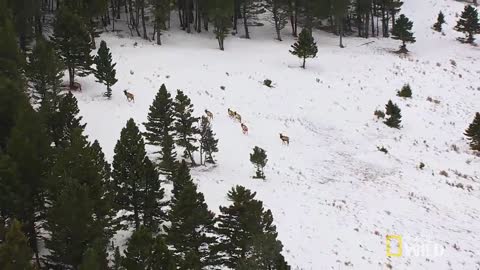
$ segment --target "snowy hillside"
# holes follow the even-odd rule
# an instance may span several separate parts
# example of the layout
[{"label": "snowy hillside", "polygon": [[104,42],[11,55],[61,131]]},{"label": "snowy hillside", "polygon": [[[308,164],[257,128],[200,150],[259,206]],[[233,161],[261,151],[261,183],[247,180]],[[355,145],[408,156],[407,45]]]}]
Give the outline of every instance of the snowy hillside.
[{"label": "snowy hillside", "polygon": [[[196,167],[193,174],[211,209],[218,212],[218,206],[227,204],[225,194],[235,185],[243,185],[257,192],[258,196],[273,213],[286,258],[293,267],[306,270],[339,269],[480,269],[480,158],[472,154],[462,133],[480,109],[480,49],[455,41],[460,34],[452,30],[463,3],[449,0],[406,0],[402,12],[413,20],[417,43],[407,46],[412,53],[404,59],[392,53],[401,43],[388,39],[365,39],[350,37],[345,39],[345,50],[338,47],[338,37],[322,32],[314,33],[320,51],[316,59],[307,61],[307,70],[299,68],[299,60],[287,52],[294,41],[286,32],[284,42],[274,41],[270,24],[253,30],[251,41],[229,36],[226,41],[226,51],[220,51],[211,33],[192,35],[173,30],[165,33],[162,47],[140,40],[108,34],[101,36],[110,46],[117,65],[118,82],[114,87],[114,95],[109,102],[102,95],[105,87],[96,83],[93,76],[79,79],[84,91],[76,93],[90,139],[98,139],[110,161],[114,146],[127,120],[131,117],[138,123],[145,122],[149,106],[162,82],[173,93],[179,88],[191,97],[198,116],[206,109],[214,112],[213,129],[219,139],[218,165],[214,167]],[[401,257],[387,258],[386,253],[386,235],[401,235],[405,246],[445,249],[442,256],[417,256],[405,254]],[[373,116],[374,110],[383,108],[390,98],[402,109],[402,130],[390,129]],[[267,181],[252,179],[254,171],[248,157],[254,146],[260,146],[267,151],[269,161],[266,170]],[[446,14],[447,24],[444,36],[430,29],[440,9]],[[226,108],[232,108],[241,114],[250,131],[248,136],[242,134],[240,125],[228,117]],[[413,90],[413,98],[405,100],[396,96],[396,91],[409,82]],[[125,88],[135,94],[135,103],[128,103],[122,92]],[[290,135],[290,146],[281,145],[280,132]],[[273,80],[274,88],[264,87],[263,79]],[[388,154],[377,151],[382,145],[388,150]],[[448,184],[463,184],[464,190]],[[423,170],[417,168],[422,161],[426,165]]]}]

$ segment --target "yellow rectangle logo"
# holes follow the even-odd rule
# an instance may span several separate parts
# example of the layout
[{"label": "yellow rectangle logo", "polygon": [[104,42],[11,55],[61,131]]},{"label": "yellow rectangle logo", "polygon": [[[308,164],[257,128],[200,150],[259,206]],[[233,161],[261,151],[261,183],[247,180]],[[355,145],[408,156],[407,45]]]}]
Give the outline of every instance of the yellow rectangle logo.
[{"label": "yellow rectangle logo", "polygon": [[[402,255],[402,248],[403,246],[402,241],[402,237],[399,235],[387,235],[386,238],[386,253],[388,257],[401,257]],[[392,240],[397,243],[397,249],[398,249],[396,253],[392,253]]]}]

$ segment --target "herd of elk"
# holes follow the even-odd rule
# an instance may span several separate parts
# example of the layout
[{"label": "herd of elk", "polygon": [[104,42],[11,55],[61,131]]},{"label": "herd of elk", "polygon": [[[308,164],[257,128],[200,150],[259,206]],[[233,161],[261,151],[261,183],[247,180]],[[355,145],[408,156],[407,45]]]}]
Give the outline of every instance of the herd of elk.
[{"label": "herd of elk", "polygon": [[126,90],[123,91],[126,97],[128,102],[132,101],[135,102],[135,100],[134,95]]}]

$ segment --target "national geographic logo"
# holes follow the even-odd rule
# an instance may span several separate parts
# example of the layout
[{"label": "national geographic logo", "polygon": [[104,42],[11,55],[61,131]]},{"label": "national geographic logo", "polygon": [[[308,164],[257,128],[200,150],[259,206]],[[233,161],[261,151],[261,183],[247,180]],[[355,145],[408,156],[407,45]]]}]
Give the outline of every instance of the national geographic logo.
[{"label": "national geographic logo", "polygon": [[440,257],[444,255],[445,251],[445,247],[436,243],[430,241],[422,240],[418,238],[403,237],[400,235],[386,235],[386,253],[387,257],[427,257],[429,258],[434,257]]}]

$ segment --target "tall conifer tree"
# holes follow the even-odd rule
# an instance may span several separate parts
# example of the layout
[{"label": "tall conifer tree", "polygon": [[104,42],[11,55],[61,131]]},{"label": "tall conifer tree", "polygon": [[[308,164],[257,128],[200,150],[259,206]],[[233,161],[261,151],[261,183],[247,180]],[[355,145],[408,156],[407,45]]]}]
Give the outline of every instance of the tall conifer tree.
[{"label": "tall conifer tree", "polygon": [[290,53],[297,56],[301,59],[303,60],[302,67],[303,68],[305,68],[305,63],[307,58],[312,58],[316,57],[318,50],[318,49],[315,42],[313,37],[311,31],[305,28],[301,30],[301,32],[297,41],[297,42],[292,45],[292,50],[290,50]]},{"label": "tall conifer tree", "polygon": [[470,142],[470,146],[472,150],[475,150],[480,151],[480,113],[477,112],[473,121],[469,126],[465,132],[465,134]]},{"label": "tall conifer tree", "polygon": [[468,43],[473,43],[475,39],[474,34],[480,33],[480,25],[478,17],[478,12],[476,8],[471,5],[467,5],[461,15],[460,19],[458,20],[457,24],[454,29],[459,32],[465,33],[466,37],[464,38],[459,38],[459,40]]},{"label": "tall conifer tree", "polygon": [[34,269],[31,263],[32,251],[29,247],[27,237],[23,233],[21,227],[22,227],[19,221],[13,220],[11,225],[10,225],[6,234],[6,238],[4,242],[0,244],[0,269],[5,270],[30,270]]},{"label": "tall conifer tree", "polygon": [[196,136],[199,132],[198,128],[194,124],[198,122],[199,118],[192,116],[193,112],[193,104],[191,104],[191,100],[181,90],[177,90],[177,94],[175,98],[174,107],[175,130],[177,139],[176,138],[176,143],[180,146],[184,148],[184,157],[189,158],[192,164],[192,165],[196,165],[195,158],[194,160],[193,153],[199,148],[193,144],[197,142]]},{"label": "tall conifer tree", "polygon": [[392,39],[399,40],[403,41],[399,52],[404,53],[408,52],[407,48],[406,47],[406,43],[415,43],[416,41],[412,31],[411,31],[413,26],[413,22],[408,19],[405,15],[401,14],[399,18],[396,20],[395,24],[392,29]]},{"label": "tall conifer tree", "polygon": [[111,99],[112,93],[111,87],[118,81],[116,78],[116,71],[115,69],[116,63],[113,63],[112,56],[110,50],[107,46],[106,42],[102,40],[99,47],[98,52],[96,57],[95,55],[94,61],[96,68],[94,71],[95,77],[97,78],[97,82],[99,82],[106,85],[108,91],[104,95]]}]

